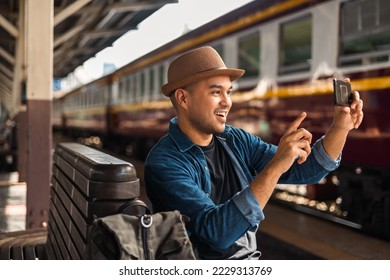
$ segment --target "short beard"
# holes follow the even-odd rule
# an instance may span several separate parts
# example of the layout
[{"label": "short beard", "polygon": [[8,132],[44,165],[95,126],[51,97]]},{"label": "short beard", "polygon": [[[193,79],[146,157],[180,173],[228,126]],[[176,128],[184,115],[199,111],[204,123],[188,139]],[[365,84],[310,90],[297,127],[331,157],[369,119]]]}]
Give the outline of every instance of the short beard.
[{"label": "short beard", "polygon": [[207,134],[213,134],[220,133],[224,132],[225,126],[225,125],[220,129],[215,128],[212,124],[211,122],[204,121],[196,117],[191,117],[190,120],[191,123],[194,128],[202,133]]}]

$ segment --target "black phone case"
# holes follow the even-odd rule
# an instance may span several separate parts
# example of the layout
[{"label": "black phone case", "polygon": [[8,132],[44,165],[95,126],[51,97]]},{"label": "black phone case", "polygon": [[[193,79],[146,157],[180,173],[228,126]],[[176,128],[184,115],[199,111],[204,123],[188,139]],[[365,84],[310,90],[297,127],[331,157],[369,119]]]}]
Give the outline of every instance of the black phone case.
[{"label": "black phone case", "polygon": [[350,106],[351,102],[351,87],[350,83],[345,82],[341,80],[334,79],[333,81],[334,93],[334,99],[335,105],[340,106]]}]

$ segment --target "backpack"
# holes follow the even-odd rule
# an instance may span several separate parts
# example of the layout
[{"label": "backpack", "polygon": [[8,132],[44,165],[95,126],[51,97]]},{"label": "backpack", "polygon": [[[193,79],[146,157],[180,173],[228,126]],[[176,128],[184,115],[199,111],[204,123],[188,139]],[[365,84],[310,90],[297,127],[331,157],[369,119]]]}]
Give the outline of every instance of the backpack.
[{"label": "backpack", "polygon": [[152,214],[146,204],[138,198],[129,202],[120,213],[104,217],[98,218],[92,223],[90,234],[90,241],[87,247],[87,259],[102,260],[143,260],[196,259],[192,246],[185,227],[185,221],[189,219],[184,216],[178,211],[171,211]]}]

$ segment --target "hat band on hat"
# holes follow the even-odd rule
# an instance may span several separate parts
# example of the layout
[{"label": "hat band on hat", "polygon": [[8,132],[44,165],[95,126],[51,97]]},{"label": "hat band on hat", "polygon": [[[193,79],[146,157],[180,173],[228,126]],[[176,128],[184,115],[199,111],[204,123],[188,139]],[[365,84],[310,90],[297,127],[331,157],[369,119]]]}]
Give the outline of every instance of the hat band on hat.
[{"label": "hat band on hat", "polygon": [[217,70],[224,69],[228,69],[225,67],[218,67],[214,68],[210,68],[205,70],[200,71],[194,74],[196,74],[201,73],[209,71]]}]

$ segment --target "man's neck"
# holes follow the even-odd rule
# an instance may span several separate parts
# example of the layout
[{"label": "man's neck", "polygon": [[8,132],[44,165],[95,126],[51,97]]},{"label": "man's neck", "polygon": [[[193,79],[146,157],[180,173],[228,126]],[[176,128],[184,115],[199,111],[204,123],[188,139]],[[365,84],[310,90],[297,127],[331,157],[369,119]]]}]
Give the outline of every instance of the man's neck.
[{"label": "man's neck", "polygon": [[202,134],[195,130],[183,121],[181,121],[178,117],[178,123],[177,123],[179,128],[193,143],[199,146],[206,146],[210,144],[213,138],[213,134]]}]

